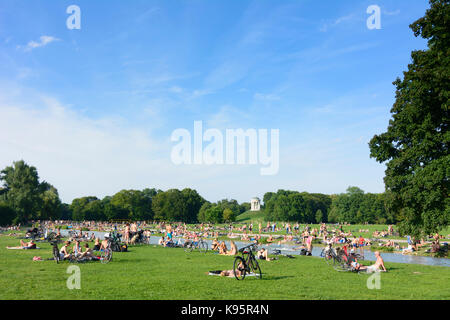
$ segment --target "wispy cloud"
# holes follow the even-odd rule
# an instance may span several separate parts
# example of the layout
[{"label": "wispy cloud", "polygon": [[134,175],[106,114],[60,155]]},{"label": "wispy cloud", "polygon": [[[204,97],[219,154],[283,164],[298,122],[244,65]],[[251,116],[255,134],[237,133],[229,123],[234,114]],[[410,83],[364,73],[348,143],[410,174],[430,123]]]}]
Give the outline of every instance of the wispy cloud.
[{"label": "wispy cloud", "polygon": [[49,44],[50,43],[57,41],[59,41],[61,40],[57,38],[52,36],[48,36],[44,35],[45,36],[41,36],[39,41],[30,41],[26,46],[22,47],[23,46],[18,46],[18,48],[23,48],[24,51],[30,51],[36,48],[43,47]]},{"label": "wispy cloud", "polygon": [[383,11],[383,15],[384,14],[391,16],[397,15],[400,14],[400,10],[398,9],[394,11],[386,11],[388,10]]},{"label": "wispy cloud", "polygon": [[326,32],[330,29],[339,25],[346,22],[354,20],[355,14],[348,14],[350,15],[343,16],[331,22],[324,23],[320,28],[319,30],[322,32]]},{"label": "wispy cloud", "polygon": [[272,101],[276,100],[280,100],[280,98],[279,96],[275,94],[271,94],[255,93],[254,95],[254,99],[259,100]]}]

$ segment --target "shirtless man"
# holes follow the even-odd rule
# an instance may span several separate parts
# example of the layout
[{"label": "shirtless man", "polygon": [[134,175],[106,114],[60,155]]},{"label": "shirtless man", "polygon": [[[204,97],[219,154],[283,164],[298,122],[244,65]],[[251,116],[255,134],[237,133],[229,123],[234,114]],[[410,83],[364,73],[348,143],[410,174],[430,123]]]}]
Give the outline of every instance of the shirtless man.
[{"label": "shirtless man", "polygon": [[387,271],[384,265],[384,262],[381,256],[380,255],[379,251],[374,252],[376,259],[376,263],[370,266],[361,266],[360,265],[359,270],[365,270],[370,273],[372,272],[376,272],[381,271],[385,272]]},{"label": "shirtless man", "polygon": [[105,238],[106,239],[102,240],[100,247],[100,250],[105,249],[109,248],[108,247],[108,244],[109,234],[105,234]]},{"label": "shirtless man", "polygon": [[67,259],[71,257],[71,255],[68,251],[68,246],[70,245],[70,241],[65,241],[64,244],[64,246],[62,246],[59,253],[62,260]]}]

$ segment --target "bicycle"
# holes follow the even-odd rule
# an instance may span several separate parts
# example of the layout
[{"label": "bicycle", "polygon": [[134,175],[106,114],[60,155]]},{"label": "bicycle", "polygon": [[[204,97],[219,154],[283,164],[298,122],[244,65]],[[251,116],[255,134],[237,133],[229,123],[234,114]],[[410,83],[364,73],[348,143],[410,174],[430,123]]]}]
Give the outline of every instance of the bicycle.
[{"label": "bicycle", "polygon": [[60,258],[61,258],[58,247],[58,241],[52,241],[50,242],[52,245],[52,251],[53,259],[57,262],[55,263],[59,264]]},{"label": "bicycle", "polygon": [[358,260],[362,260],[365,258],[359,254],[351,253],[348,256],[342,249],[337,256],[333,268],[337,271],[345,272],[352,271],[359,272],[352,264],[352,262],[357,262]]},{"label": "bicycle", "polygon": [[331,245],[327,245],[321,252],[320,257],[323,257],[328,265],[334,265],[338,263],[339,263],[340,259],[339,255],[336,251]]},{"label": "bicycle", "polygon": [[243,248],[239,249],[239,252],[242,253],[242,256],[237,256],[234,261],[233,268],[233,272],[237,280],[244,280],[246,275],[247,274],[254,273],[260,280],[262,277],[262,273],[259,265],[253,252],[256,251],[257,246],[255,243],[250,245]]},{"label": "bicycle", "polygon": [[100,262],[103,264],[109,263],[112,259],[112,253],[113,251],[111,247],[112,243],[112,242],[109,238],[108,240],[108,244],[106,248],[100,250]]},{"label": "bicycle", "polygon": [[208,244],[202,239],[198,240],[200,241],[188,241],[184,243],[185,252],[191,252],[195,249],[198,249],[200,253],[201,252],[202,252],[206,253],[208,250]]}]

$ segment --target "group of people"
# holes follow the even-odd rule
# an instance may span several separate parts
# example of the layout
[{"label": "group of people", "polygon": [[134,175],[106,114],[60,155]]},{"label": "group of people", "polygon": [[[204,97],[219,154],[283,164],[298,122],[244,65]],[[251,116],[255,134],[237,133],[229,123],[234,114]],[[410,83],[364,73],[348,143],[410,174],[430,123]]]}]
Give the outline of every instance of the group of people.
[{"label": "group of people", "polygon": [[105,239],[101,241],[97,238],[95,239],[93,248],[90,248],[88,243],[86,241],[82,246],[80,241],[78,240],[73,241],[74,244],[70,252],[70,246],[72,242],[68,240],[64,241],[63,245],[59,251],[60,259],[63,260],[74,258],[81,259],[92,259],[96,260],[100,258],[95,254],[95,251],[99,251],[104,250],[108,247],[108,237],[105,237]]}]

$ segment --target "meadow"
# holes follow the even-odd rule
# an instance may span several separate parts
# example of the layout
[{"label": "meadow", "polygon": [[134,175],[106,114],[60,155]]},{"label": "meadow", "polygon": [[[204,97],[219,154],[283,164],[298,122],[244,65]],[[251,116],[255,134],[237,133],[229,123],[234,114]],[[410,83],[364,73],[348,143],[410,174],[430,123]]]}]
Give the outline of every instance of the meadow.
[{"label": "meadow", "polygon": [[[2,235],[0,239],[0,300],[27,299],[52,299],[75,300],[109,299],[194,300],[200,299],[213,300],[221,299],[230,300],[248,299],[252,300],[279,299],[283,300],[324,299],[450,299],[450,268],[396,263],[386,263],[388,273],[381,273],[380,289],[368,289],[367,282],[369,275],[346,272],[337,272],[320,258],[316,257],[297,256],[293,259],[282,257],[274,261],[260,261],[263,276],[261,280],[251,276],[242,281],[231,278],[207,275],[207,271],[228,269],[232,269],[234,257],[219,255],[210,251],[206,254],[197,252],[186,253],[183,249],[148,246],[138,246],[130,247],[129,252],[114,253],[112,262],[105,264],[95,262],[79,263],[81,274],[81,289],[68,290],[66,283],[69,276],[67,269],[71,264],[64,262],[57,264],[51,260],[45,260],[51,257],[51,245],[40,241],[38,250],[7,250],[5,246],[18,246],[18,238]],[[41,256],[45,261],[31,261],[35,255]]]}]

